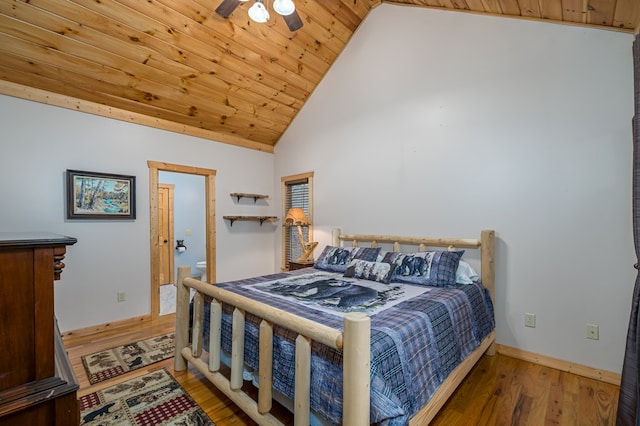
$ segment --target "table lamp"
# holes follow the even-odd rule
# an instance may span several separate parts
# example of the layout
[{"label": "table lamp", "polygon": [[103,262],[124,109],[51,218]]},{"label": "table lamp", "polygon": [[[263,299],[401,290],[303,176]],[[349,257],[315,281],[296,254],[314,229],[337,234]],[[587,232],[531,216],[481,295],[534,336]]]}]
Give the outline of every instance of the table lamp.
[{"label": "table lamp", "polygon": [[301,227],[304,226],[309,226],[309,221],[303,209],[301,208],[290,208],[287,214],[284,221],[287,226],[297,226],[300,243],[302,251],[302,255],[295,261],[302,263],[313,263],[314,260],[312,254],[313,251],[318,244],[318,242],[305,242],[304,239]]}]

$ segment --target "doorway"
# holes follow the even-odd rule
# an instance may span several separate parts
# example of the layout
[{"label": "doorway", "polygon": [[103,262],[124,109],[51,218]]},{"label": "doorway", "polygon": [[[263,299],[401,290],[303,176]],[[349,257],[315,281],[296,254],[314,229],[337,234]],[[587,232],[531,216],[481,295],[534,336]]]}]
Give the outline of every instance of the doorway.
[{"label": "doorway", "polygon": [[[215,180],[216,170],[206,169],[160,162],[148,161],[150,177],[150,185],[149,189],[150,199],[150,253],[151,275],[151,319],[156,319],[160,313],[161,261],[161,246],[160,241],[161,235],[160,225],[161,206],[160,208],[161,199],[159,177],[159,172],[163,171],[205,176],[205,230],[207,273],[207,282],[215,282],[216,273],[215,220]],[[170,250],[172,249],[173,240],[168,238]],[[170,276],[173,276],[173,268],[171,268]]]}]

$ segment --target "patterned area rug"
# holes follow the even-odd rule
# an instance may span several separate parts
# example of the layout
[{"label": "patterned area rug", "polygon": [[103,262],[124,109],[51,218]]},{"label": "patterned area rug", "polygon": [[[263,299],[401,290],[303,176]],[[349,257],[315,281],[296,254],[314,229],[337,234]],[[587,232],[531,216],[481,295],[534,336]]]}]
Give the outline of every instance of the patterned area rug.
[{"label": "patterned area rug", "polygon": [[157,425],[185,425],[212,426],[214,424],[205,413],[164,368],[84,396],[79,398],[81,425],[103,426],[110,425],[128,426]]},{"label": "patterned area rug", "polygon": [[175,338],[174,333],[171,333],[159,336],[88,355],[82,357],[82,361],[86,371],[90,383],[95,384],[120,375],[125,373],[174,356]]}]

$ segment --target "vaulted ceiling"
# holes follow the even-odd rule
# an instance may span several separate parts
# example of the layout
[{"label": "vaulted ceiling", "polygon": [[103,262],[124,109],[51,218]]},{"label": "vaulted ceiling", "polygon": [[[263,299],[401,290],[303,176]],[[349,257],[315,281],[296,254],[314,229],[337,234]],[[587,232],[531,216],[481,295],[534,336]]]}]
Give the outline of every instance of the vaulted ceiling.
[{"label": "vaulted ceiling", "polygon": [[214,12],[223,0],[1,0],[0,5],[0,93],[197,136],[217,141],[270,152],[370,11],[381,2],[567,23],[635,33],[640,27],[640,0],[295,0],[296,10],[304,25],[296,31],[290,31],[283,18],[272,11],[272,0],[263,0],[272,16],[268,23],[258,24],[248,18],[247,11],[254,1],[241,2],[227,19]]}]

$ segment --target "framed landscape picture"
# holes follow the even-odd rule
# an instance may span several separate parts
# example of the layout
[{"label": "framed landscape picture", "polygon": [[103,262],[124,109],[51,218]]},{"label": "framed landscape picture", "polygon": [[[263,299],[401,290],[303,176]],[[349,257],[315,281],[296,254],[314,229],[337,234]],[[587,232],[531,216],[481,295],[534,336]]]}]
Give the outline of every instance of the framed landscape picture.
[{"label": "framed landscape picture", "polygon": [[72,170],[66,170],[67,188],[67,219],[135,219],[135,176],[122,175]]}]

